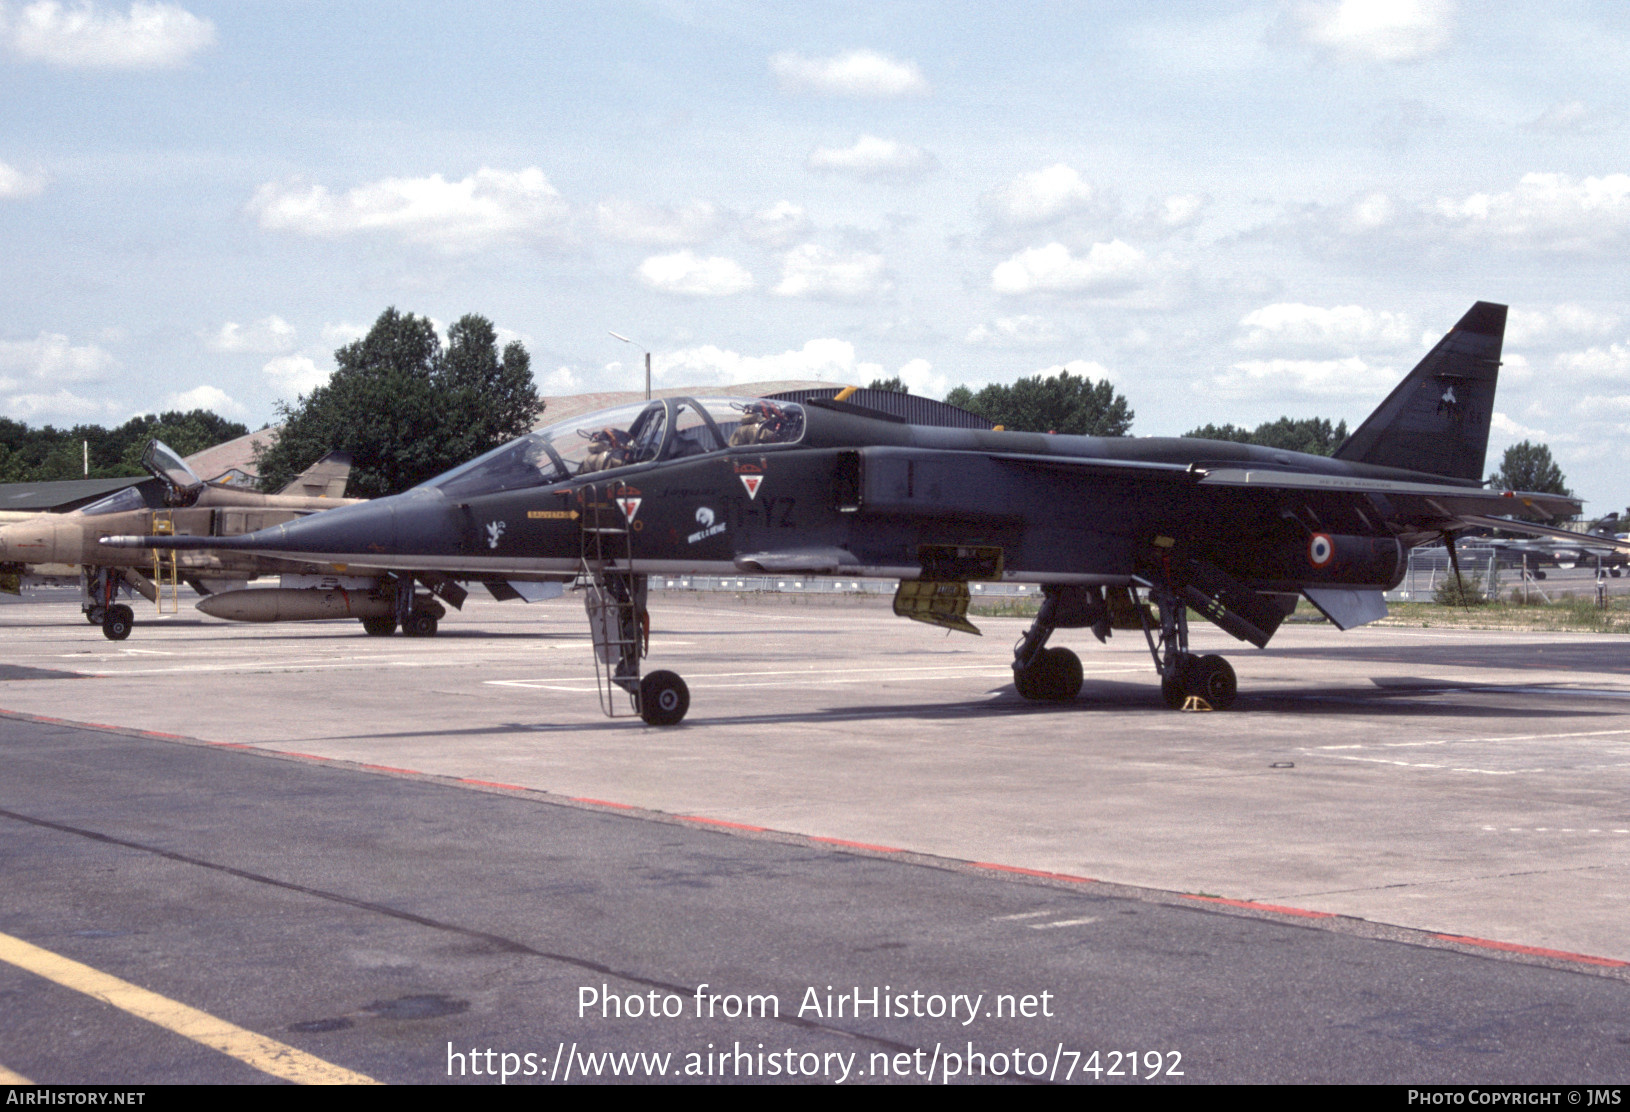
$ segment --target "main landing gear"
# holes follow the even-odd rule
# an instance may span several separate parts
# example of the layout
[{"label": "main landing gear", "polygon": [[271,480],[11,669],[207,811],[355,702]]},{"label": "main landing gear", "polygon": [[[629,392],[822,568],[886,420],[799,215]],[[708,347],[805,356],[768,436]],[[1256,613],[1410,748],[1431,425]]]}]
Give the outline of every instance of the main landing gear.
[{"label": "main landing gear", "polygon": [[394,603],[393,614],[359,619],[365,631],[369,636],[389,636],[395,634],[399,626],[404,636],[426,637],[435,636],[439,622],[447,612],[432,594],[416,590],[414,576],[404,574],[384,583],[382,589],[391,593]]},{"label": "main landing gear", "polygon": [[[1012,667],[1017,694],[1028,700],[1065,702],[1075,699],[1083,683],[1083,671],[1078,656],[1066,648],[1046,648],[1046,642],[1055,629],[1089,627],[1101,642],[1108,638],[1112,624],[1110,608],[1101,588],[1049,584],[1043,587],[1044,599],[1035,621],[1016,646]],[[1147,594],[1159,616],[1152,619],[1147,605],[1135,605],[1161,681],[1162,696],[1169,707],[1222,710],[1231,707],[1237,698],[1237,679],[1231,666],[1221,656],[1189,653],[1186,607],[1174,591],[1166,587],[1150,587]],[[1126,628],[1118,610],[1115,628]]]},{"label": "main landing gear", "polygon": [[85,567],[83,574],[82,610],[90,624],[101,626],[105,638],[117,641],[129,638],[134,624],[134,612],[131,607],[117,601],[120,578],[119,570],[105,567]]},{"label": "main landing gear", "polygon": [[1185,605],[1169,587],[1149,588],[1149,596],[1158,612],[1158,637],[1146,607],[1140,607],[1146,639],[1161,679],[1162,697],[1172,709],[1200,709],[1225,710],[1232,706],[1237,696],[1237,681],[1234,671],[1223,657],[1215,655],[1196,656],[1188,651],[1188,631]]}]

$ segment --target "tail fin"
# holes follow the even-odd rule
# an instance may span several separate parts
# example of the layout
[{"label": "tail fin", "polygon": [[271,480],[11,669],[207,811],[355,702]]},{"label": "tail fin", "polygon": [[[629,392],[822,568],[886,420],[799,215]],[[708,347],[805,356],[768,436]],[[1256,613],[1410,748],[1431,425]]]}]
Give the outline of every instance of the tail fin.
[{"label": "tail fin", "polygon": [[1470,480],[1482,480],[1507,311],[1507,306],[1478,301],[1334,454],[1335,458]]},{"label": "tail fin", "polygon": [[327,454],[282,489],[279,494],[313,497],[344,498],[353,458],[347,452],[335,451]]}]

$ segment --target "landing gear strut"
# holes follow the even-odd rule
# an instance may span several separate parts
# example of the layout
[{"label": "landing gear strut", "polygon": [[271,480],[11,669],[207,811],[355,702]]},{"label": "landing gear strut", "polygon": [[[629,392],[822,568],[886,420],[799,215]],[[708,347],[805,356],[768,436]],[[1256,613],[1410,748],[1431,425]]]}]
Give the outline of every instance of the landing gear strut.
[{"label": "landing gear strut", "polygon": [[1049,584],[1043,587],[1044,599],[1035,621],[1016,646],[1012,665],[1017,693],[1027,700],[1068,702],[1077,696],[1084,680],[1082,666],[1076,654],[1065,648],[1046,648],[1046,642],[1056,628],[1074,628],[1090,626],[1101,642],[1107,637],[1109,628],[1108,613],[1100,589]]},{"label": "landing gear strut", "polygon": [[90,624],[101,626],[104,636],[111,640],[123,640],[129,637],[134,625],[134,612],[130,606],[117,602],[120,577],[118,571],[104,567],[85,567],[83,574],[82,610]]},{"label": "landing gear strut", "polygon": [[1212,710],[1224,710],[1232,706],[1237,696],[1237,681],[1234,671],[1223,657],[1215,655],[1196,656],[1188,651],[1187,611],[1184,602],[1168,587],[1154,586],[1147,592],[1158,613],[1158,636],[1146,608],[1140,607],[1146,639],[1161,679],[1162,695],[1168,706],[1174,709],[1189,707],[1191,698],[1200,700]]}]

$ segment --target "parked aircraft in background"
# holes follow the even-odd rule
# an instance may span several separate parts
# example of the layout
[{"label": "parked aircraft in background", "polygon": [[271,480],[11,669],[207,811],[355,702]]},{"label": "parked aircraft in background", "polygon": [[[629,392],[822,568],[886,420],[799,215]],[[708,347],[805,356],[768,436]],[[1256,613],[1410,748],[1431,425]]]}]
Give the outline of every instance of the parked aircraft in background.
[{"label": "parked aircraft in background", "polygon": [[1044,605],[1014,652],[1016,691],[1028,699],[1073,700],[1083,683],[1077,655],[1047,643],[1057,629],[1088,628],[1102,641],[1113,628],[1142,628],[1169,704],[1228,707],[1236,696],[1235,671],[1222,657],[1189,652],[1188,609],[1260,648],[1304,596],[1343,630],[1385,615],[1382,592],[1401,580],[1408,550],[1487,522],[1520,529],[1511,516],[1549,519],[1579,512],[1573,498],[1489,491],[1481,484],[1506,315],[1505,306],[1478,302],[1331,457],[1196,439],[1104,438],[979,430],[905,419],[847,399],[659,399],[550,425],[405,493],[215,541],[181,537],[110,537],[108,544],[186,549],[206,545],[266,558],[309,560],[380,572],[435,567],[449,574],[545,573],[583,576],[605,710],[615,712],[622,691],[648,724],[677,724],[689,708],[689,690],[672,671],[639,674],[648,636],[647,575],[799,573],[898,579],[897,614],[966,631],[970,580],[1041,583]]}]

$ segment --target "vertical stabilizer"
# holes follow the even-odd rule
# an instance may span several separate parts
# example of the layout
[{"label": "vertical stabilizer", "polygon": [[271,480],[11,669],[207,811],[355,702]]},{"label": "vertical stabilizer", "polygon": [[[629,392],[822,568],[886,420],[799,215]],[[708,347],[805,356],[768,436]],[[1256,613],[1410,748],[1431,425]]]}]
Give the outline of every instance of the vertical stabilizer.
[{"label": "vertical stabilizer", "polygon": [[1477,302],[1334,454],[1335,458],[1470,480],[1482,480],[1507,311],[1506,305]]}]

